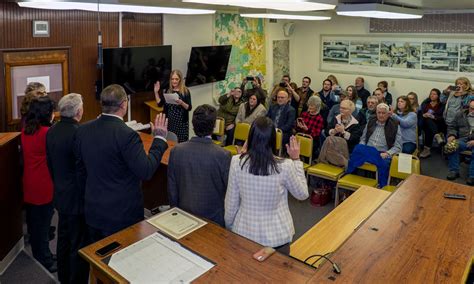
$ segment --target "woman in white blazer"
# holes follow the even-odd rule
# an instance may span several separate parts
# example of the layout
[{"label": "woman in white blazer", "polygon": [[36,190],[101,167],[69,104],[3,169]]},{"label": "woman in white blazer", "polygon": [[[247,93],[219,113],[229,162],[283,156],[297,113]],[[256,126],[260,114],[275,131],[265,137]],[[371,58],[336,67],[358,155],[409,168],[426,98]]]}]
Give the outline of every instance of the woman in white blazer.
[{"label": "woman in white blazer", "polygon": [[250,131],[246,149],[243,154],[234,156],[231,162],[228,185],[225,201],[225,219],[226,227],[236,233],[252,240],[262,245],[273,247],[285,252],[295,232],[292,217],[289,210],[288,201],[288,191],[297,199],[302,200],[308,198],[308,191],[302,163],[299,158],[300,148],[295,136],[290,137],[290,144],[286,146],[290,159],[283,159],[276,156],[276,131],[273,123],[268,117],[259,117],[253,123]]}]

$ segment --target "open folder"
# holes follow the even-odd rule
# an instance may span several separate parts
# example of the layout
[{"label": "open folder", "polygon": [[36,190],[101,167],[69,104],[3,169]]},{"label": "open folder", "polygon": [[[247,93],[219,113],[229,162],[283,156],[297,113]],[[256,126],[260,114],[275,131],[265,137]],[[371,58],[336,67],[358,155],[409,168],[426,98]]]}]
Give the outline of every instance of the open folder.
[{"label": "open folder", "polygon": [[188,283],[197,278],[212,268],[215,264],[205,259],[160,233],[154,233],[148,237],[129,246],[112,255],[108,265],[131,283]]}]

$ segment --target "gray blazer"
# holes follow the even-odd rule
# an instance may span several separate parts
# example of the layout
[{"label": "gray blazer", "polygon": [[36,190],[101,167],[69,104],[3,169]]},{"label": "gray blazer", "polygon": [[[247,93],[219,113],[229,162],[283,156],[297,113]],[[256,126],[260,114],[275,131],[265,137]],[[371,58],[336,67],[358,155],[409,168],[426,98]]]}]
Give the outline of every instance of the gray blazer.
[{"label": "gray blazer", "polygon": [[168,167],[168,195],[171,206],[176,206],[195,215],[206,218],[224,226],[224,200],[226,192],[231,156],[229,152],[214,144],[210,138],[200,137],[193,137],[189,141],[178,144],[171,150]]}]

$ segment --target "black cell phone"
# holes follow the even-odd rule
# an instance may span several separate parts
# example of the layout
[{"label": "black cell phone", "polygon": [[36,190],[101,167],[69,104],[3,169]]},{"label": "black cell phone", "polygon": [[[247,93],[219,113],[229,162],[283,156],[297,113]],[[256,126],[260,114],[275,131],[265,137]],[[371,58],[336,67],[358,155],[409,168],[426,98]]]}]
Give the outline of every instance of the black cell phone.
[{"label": "black cell phone", "polygon": [[252,76],[247,76],[246,79],[248,81],[254,81],[254,77]]},{"label": "black cell phone", "polygon": [[466,200],[466,196],[461,194],[454,194],[448,193],[444,193],[444,197],[446,198],[453,199],[457,199]]},{"label": "black cell phone", "polygon": [[459,91],[460,89],[460,87],[455,85],[452,85],[448,88],[452,91]]},{"label": "black cell phone", "polygon": [[121,244],[116,241],[113,242],[99,249],[95,252],[98,256],[104,257],[105,256],[111,252],[115,250],[121,246]]}]

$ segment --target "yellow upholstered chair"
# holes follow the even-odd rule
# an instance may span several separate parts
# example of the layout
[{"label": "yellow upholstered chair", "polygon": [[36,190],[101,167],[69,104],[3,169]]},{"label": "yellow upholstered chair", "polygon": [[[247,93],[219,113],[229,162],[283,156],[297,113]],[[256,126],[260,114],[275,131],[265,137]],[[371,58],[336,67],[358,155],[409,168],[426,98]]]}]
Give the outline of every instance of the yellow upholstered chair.
[{"label": "yellow upholstered chair", "polygon": [[215,129],[214,127],[213,135],[217,136],[218,140],[213,140],[214,143],[221,146],[223,145],[222,139],[223,140],[225,132],[225,122],[224,118],[220,117],[217,117],[216,122]]},{"label": "yellow upholstered chair", "polygon": [[283,133],[281,129],[277,128],[276,129],[276,149],[279,157],[280,156],[281,156],[282,149],[283,145],[282,146]]},{"label": "yellow upholstered chair", "polygon": [[237,123],[235,127],[234,136],[233,142],[232,145],[225,146],[224,149],[229,151],[233,155],[234,155],[238,154],[237,147],[235,144],[236,140],[242,141],[246,141],[248,137],[250,129],[250,124],[244,123]]},{"label": "yellow upholstered chair", "polygon": [[308,160],[308,163],[305,162],[307,161],[303,161],[304,168],[305,172],[309,166],[310,167],[312,162],[313,144],[313,140],[311,136],[307,134],[301,133],[297,133],[295,137],[300,144],[300,157],[303,157],[303,159]]},{"label": "yellow upholstered chair", "polygon": [[[382,188],[384,190],[392,192],[395,191],[398,186],[391,185],[392,178],[400,180],[405,180],[410,174],[398,171],[398,167],[399,155],[394,155],[392,158],[391,164],[390,165],[389,176],[387,185]],[[418,157],[412,155],[412,164],[411,162],[412,173],[419,174],[421,173],[420,165],[420,161]]]},{"label": "yellow upholstered chair", "polygon": [[339,179],[344,173],[344,168],[324,163],[318,163],[316,164],[311,166],[307,168],[308,183],[310,178],[308,177],[313,176],[328,180],[335,181],[337,182]]},{"label": "yellow upholstered chair", "polygon": [[364,170],[368,170],[375,169],[375,174],[376,178],[375,179],[364,177],[354,174],[348,174],[338,179],[336,187],[335,198],[335,206],[339,205],[339,189],[344,189],[348,190],[355,191],[360,187],[364,185],[372,187],[377,187],[378,183],[377,176],[377,170],[375,166],[371,164],[366,163],[358,168]]}]

